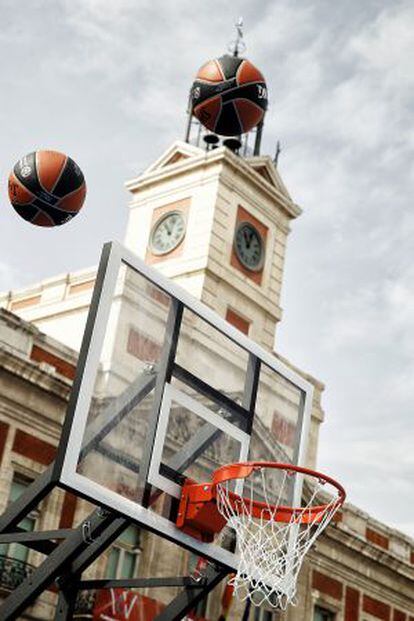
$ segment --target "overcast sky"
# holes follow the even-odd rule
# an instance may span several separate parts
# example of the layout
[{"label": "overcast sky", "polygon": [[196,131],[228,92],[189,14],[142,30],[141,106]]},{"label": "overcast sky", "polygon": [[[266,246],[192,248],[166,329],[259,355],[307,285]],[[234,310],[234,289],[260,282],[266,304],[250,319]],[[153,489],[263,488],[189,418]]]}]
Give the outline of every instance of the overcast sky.
[{"label": "overcast sky", "polygon": [[[263,152],[273,155],[277,138],[282,144],[279,170],[295,201],[303,207],[304,213],[293,225],[289,242],[283,296],[284,317],[278,333],[277,350],[326,384],[324,399],[326,421],[321,432],[319,466],[346,484],[350,500],[377,518],[414,536],[414,519],[410,512],[414,501],[413,407],[414,403],[414,238],[413,182],[414,2],[393,0],[269,0],[223,2],[192,0],[33,0],[26,2],[0,0],[1,124],[0,157],[1,198],[0,227],[0,290],[15,289],[55,274],[96,264],[103,241],[123,239],[128,209],[124,181],[138,174],[174,140],[183,137],[188,89],[200,64],[224,52],[234,35],[233,24],[241,14],[245,21],[246,55],[264,72],[270,90],[270,107],[266,120]],[[38,148],[50,148],[69,153],[84,170],[88,186],[87,202],[80,216],[61,228],[43,230],[18,219],[7,200],[7,176],[16,159]]]}]

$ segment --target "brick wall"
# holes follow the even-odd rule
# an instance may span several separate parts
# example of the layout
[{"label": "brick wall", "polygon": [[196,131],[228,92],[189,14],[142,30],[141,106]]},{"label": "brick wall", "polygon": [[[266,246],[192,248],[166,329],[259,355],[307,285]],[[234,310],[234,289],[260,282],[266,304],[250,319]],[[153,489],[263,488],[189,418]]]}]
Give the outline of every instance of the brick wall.
[{"label": "brick wall", "polygon": [[17,429],[12,448],[13,451],[41,464],[48,465],[53,461],[56,453],[56,448],[48,443],[19,429]]},{"label": "brick wall", "polygon": [[129,332],[127,346],[127,352],[143,361],[155,362],[160,359],[161,349],[161,345],[155,342],[149,337],[139,332],[132,327]]},{"label": "brick wall", "polygon": [[368,527],[366,529],[366,539],[372,543],[388,551],[389,545],[389,538],[382,534]]},{"label": "brick wall", "polygon": [[61,513],[59,524],[59,528],[71,528],[73,525],[74,517],[76,509],[77,500],[76,496],[68,492],[66,492],[64,496]]},{"label": "brick wall", "polygon": [[343,590],[343,586],[341,582],[317,571],[313,571],[312,586],[314,588],[325,594],[326,594],[338,600],[342,600]]},{"label": "brick wall", "polygon": [[312,571],[312,588],[318,590],[321,598],[316,602],[323,607],[326,595],[332,603],[332,599],[337,601],[339,609],[343,610],[343,621],[360,621],[362,611],[381,621],[414,621],[414,617],[409,617],[407,613],[398,609],[394,609],[388,604],[360,591],[353,586],[347,585],[338,579],[316,570]]},{"label": "brick wall", "polygon": [[247,335],[249,332],[250,322],[245,319],[239,315],[234,311],[228,307],[226,315],[226,320],[235,327],[242,332]]},{"label": "brick wall", "polygon": [[0,421],[0,464],[1,466],[5,446],[7,439],[8,432],[9,428],[8,424]]},{"label": "brick wall", "polygon": [[345,597],[345,610],[344,621],[358,621],[359,617],[360,595],[359,591],[351,587],[347,587]]},{"label": "brick wall", "polygon": [[384,621],[390,621],[391,609],[389,605],[382,602],[367,595],[363,595],[363,610],[369,614],[378,618]]},{"label": "brick wall", "polygon": [[31,359],[37,362],[45,362],[56,368],[57,372],[71,380],[73,380],[75,376],[76,367],[72,364],[68,363],[67,361],[34,344],[31,353]]}]

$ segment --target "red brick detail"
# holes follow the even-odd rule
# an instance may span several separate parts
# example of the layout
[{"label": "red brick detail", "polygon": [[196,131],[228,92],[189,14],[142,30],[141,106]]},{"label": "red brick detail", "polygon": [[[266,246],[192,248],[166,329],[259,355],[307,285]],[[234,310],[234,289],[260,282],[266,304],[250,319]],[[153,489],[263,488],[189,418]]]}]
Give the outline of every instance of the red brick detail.
[{"label": "red brick detail", "polygon": [[390,621],[390,614],[391,610],[389,605],[382,602],[371,597],[367,595],[363,595],[363,611],[374,616],[383,621]]},{"label": "red brick detail", "polygon": [[76,496],[68,492],[66,492],[64,496],[59,524],[59,528],[72,528],[73,524],[76,507],[77,500]]},{"label": "red brick detail", "polygon": [[130,328],[127,344],[127,352],[143,361],[155,362],[160,359],[161,348],[160,344],[156,343],[149,337],[139,332],[133,328]]},{"label": "red brick detail", "polygon": [[250,322],[239,315],[234,311],[228,308],[226,314],[226,320],[235,327],[242,332],[248,336],[250,326]]},{"label": "red brick detail", "polygon": [[345,612],[344,621],[358,621],[359,619],[360,592],[353,588],[347,586],[345,597]]},{"label": "red brick detail", "polygon": [[384,549],[388,550],[389,546],[389,538],[374,530],[367,527],[366,530],[366,539],[372,543]]},{"label": "red brick detail", "polygon": [[170,304],[170,296],[157,287],[150,284],[147,285],[147,290],[152,299],[153,299],[158,302],[162,305],[168,308]]},{"label": "red brick detail", "polygon": [[293,448],[295,444],[296,428],[294,424],[289,421],[284,417],[276,411],[275,411],[273,415],[272,426],[272,433],[278,441],[286,446]]},{"label": "red brick detail", "polygon": [[[268,228],[253,216],[240,205],[238,209],[236,221],[236,228],[239,223],[244,222],[248,222],[254,226],[260,234],[266,247]],[[259,285],[262,283],[263,269],[259,271],[253,271],[249,270],[240,262],[233,247],[232,250],[230,264],[240,271],[247,277]]]},{"label": "red brick detail", "polygon": [[407,621],[407,614],[398,610],[395,609],[393,613],[393,621]]},{"label": "red brick detail", "polygon": [[6,423],[0,421],[0,465],[2,461],[2,460],[8,433],[9,427],[10,426]]},{"label": "red brick detail", "polygon": [[45,362],[56,368],[57,372],[71,380],[75,378],[76,366],[68,362],[64,359],[55,355],[48,351],[36,345],[33,345],[31,355],[31,359],[37,362]]},{"label": "red brick detail", "polygon": [[12,311],[22,309],[31,306],[36,305],[41,301],[41,297],[42,296],[38,295],[37,296],[33,296],[31,297],[18,300],[15,300],[11,302],[10,308]]},{"label": "red brick detail", "polygon": [[117,486],[116,487],[116,492],[123,497],[132,500],[136,500],[137,494],[138,492],[136,488],[134,488],[123,482],[119,482]]},{"label": "red brick detail", "polygon": [[343,584],[337,580],[314,570],[313,572],[312,587],[338,600],[342,600],[343,590]]},{"label": "red brick detail", "polygon": [[16,432],[15,438],[13,444],[12,450],[17,453],[44,465],[49,465],[54,460],[56,452],[56,448],[50,444],[40,439],[26,433],[19,429]]}]

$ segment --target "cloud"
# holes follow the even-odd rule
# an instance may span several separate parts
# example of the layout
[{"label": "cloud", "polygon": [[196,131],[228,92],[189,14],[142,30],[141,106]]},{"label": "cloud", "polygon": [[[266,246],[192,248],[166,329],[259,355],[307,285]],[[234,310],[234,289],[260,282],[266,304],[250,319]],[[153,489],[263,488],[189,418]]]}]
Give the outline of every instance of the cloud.
[{"label": "cloud", "polygon": [[412,83],[414,8],[406,3],[395,3],[392,7],[365,18],[354,28],[351,20],[345,22],[336,44],[337,27],[331,23],[302,51],[299,65],[296,49],[290,49],[292,67],[304,67],[300,83],[293,94],[286,88],[280,94],[279,118],[272,120],[274,131],[281,127],[287,144],[281,159],[282,174],[295,199],[305,208],[305,213],[292,227],[284,285],[284,319],[278,333],[277,346],[286,355],[320,377],[327,385],[324,397],[326,421],[321,430],[319,465],[340,477],[342,472],[352,501],[393,525],[403,524],[413,535],[414,525],[405,519],[404,498],[413,496],[412,472],[413,466],[408,438],[412,435],[412,412],[414,400],[414,256],[413,237],[414,217],[410,203],[413,182]]},{"label": "cloud", "polygon": [[[403,95],[408,95],[414,83],[414,78],[412,70],[412,65],[414,58],[414,37],[412,26],[414,19],[414,8],[412,4],[399,2],[380,13],[375,21],[363,33],[356,36],[351,42],[351,47],[362,60],[365,71],[376,77],[386,89],[394,89],[397,100]],[[411,101],[410,96],[407,101]],[[378,72],[373,74],[372,71]]]}]

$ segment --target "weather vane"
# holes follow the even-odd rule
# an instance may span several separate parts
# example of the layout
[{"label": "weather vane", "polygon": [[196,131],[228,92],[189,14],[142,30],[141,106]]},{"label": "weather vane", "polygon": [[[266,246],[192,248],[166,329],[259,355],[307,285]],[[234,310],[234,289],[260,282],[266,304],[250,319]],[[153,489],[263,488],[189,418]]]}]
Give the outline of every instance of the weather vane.
[{"label": "weather vane", "polygon": [[237,33],[236,40],[230,42],[229,47],[229,51],[231,51],[234,57],[238,57],[240,53],[244,52],[246,49],[246,45],[243,39],[243,19],[241,16],[236,23],[235,26]]}]

